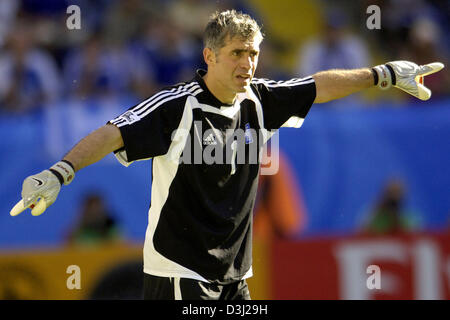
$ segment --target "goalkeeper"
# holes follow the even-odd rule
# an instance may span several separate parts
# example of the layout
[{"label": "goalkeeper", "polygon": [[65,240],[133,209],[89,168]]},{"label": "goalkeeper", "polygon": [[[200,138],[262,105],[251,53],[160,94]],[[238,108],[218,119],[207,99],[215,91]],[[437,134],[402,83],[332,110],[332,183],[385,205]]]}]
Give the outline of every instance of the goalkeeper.
[{"label": "goalkeeper", "polygon": [[[210,146],[228,148],[226,129],[246,130],[245,147],[252,143],[258,143],[258,157],[269,136],[262,142],[256,137],[247,137],[248,128],[263,131],[276,130],[283,126],[300,127],[313,103],[324,103],[376,86],[383,90],[395,87],[422,100],[428,100],[432,93],[424,86],[424,77],[443,68],[443,64],[436,62],[421,66],[409,61],[395,61],[370,68],[322,71],[305,78],[278,82],[254,77],[263,36],[257,23],[250,16],[232,10],[214,14],[205,29],[203,55],[208,70],[198,70],[192,80],[165,89],[130,109],[84,138],[60,161],[48,169],[24,179],[21,199],[9,213],[14,217],[29,207],[33,216],[39,216],[55,201],[62,186],[72,182],[77,171],[100,160],[113,151],[121,164],[127,165],[136,160],[153,159],[152,199],[144,248],[144,299],[251,299],[246,280],[252,273],[251,263],[252,215],[260,166],[246,158],[244,163],[235,164],[235,158],[221,163],[180,163],[181,152],[189,148],[200,140],[200,150]],[[186,129],[192,139],[174,134],[179,129]],[[204,135],[208,128],[215,134]]]}]

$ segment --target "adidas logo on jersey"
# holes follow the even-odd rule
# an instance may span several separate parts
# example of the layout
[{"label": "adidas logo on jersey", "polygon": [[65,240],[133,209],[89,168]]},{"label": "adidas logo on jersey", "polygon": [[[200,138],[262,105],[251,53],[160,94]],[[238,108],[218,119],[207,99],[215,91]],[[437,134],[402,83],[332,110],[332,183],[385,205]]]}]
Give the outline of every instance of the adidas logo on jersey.
[{"label": "adidas logo on jersey", "polygon": [[214,135],[213,134],[212,132],[211,134],[209,134],[205,139],[204,137],[203,144],[204,145],[217,145],[217,142]]}]

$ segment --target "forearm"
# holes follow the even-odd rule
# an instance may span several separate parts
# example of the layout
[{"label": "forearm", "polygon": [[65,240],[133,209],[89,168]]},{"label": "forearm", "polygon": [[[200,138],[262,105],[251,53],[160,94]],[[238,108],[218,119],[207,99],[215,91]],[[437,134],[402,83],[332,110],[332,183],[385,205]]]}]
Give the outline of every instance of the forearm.
[{"label": "forearm", "polygon": [[99,160],[111,152],[121,148],[123,146],[123,142],[119,128],[112,125],[105,125],[90,134],[83,139],[62,159],[68,161],[73,165],[70,165],[64,161],[60,161],[48,169],[40,173],[26,178],[22,187],[22,199],[13,208],[10,212],[10,216],[16,216],[29,207],[33,216],[37,216],[43,213],[56,199],[61,189],[61,185],[67,185],[71,183],[74,177],[74,172]]},{"label": "forearm", "polygon": [[84,138],[72,149],[65,155],[64,159],[70,162],[74,166],[75,172],[98,161],[105,157],[108,154],[123,147],[123,141],[119,129],[113,125],[109,124],[96,130]]},{"label": "forearm", "polygon": [[374,78],[372,70],[369,68],[362,68],[364,69],[342,70],[331,70],[318,72],[312,76],[314,78],[316,85],[316,96],[315,103],[322,103],[341,98],[360,91],[374,86]]}]

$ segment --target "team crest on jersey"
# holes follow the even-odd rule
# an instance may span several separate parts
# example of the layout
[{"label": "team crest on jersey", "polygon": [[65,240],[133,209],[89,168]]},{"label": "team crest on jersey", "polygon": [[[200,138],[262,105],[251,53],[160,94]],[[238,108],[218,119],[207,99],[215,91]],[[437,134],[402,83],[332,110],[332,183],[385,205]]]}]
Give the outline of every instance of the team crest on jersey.
[{"label": "team crest on jersey", "polygon": [[121,117],[129,124],[131,124],[141,119],[140,118],[140,117],[132,111],[128,111],[121,115]]},{"label": "team crest on jersey", "polygon": [[253,143],[253,139],[252,134],[251,132],[249,123],[248,123],[246,124],[245,125],[245,143],[248,144]]}]

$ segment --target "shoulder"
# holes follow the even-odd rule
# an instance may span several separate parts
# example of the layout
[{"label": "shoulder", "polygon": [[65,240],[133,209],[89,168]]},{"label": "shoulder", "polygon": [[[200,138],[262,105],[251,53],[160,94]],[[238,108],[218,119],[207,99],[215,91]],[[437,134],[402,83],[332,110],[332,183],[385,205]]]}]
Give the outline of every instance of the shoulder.
[{"label": "shoulder", "polygon": [[265,78],[253,78],[250,86],[253,90],[253,91],[258,92],[264,89],[266,89],[272,85],[276,83],[276,81]]},{"label": "shoulder", "polygon": [[275,80],[271,80],[266,78],[254,78],[251,80],[251,84],[254,85],[263,84],[267,84]]},{"label": "shoulder", "polygon": [[201,89],[200,85],[197,81],[193,80],[192,81],[180,82],[176,84],[168,86],[163,87],[160,91],[161,92],[165,91],[178,92],[188,92],[194,95],[196,94],[195,91],[199,89]]},{"label": "shoulder", "polygon": [[184,107],[186,99],[191,96],[195,96],[203,91],[200,86],[195,80],[191,82],[185,82],[170,86],[165,87],[140,103],[135,109],[143,109],[152,110],[164,105],[165,106],[180,107]]},{"label": "shoulder", "polygon": [[136,123],[142,120],[147,121],[153,121],[156,119],[163,120],[178,119],[184,112],[186,101],[190,96],[194,96],[203,91],[198,83],[194,81],[190,82],[185,82],[163,88],[146,99],[133,106],[123,113],[111,121],[111,122],[119,127]]},{"label": "shoulder", "polygon": [[164,87],[159,91],[152,96],[163,95],[167,97],[171,97],[173,99],[184,96],[194,96],[203,91],[201,88],[200,84],[196,81],[191,81],[187,82],[181,82],[174,85]]},{"label": "shoulder", "polygon": [[195,96],[202,92],[203,90],[198,82],[194,81],[184,82],[162,88],[161,90],[153,95],[147,100],[155,102],[155,101],[166,102],[170,102],[174,103],[186,100],[189,96]]}]

